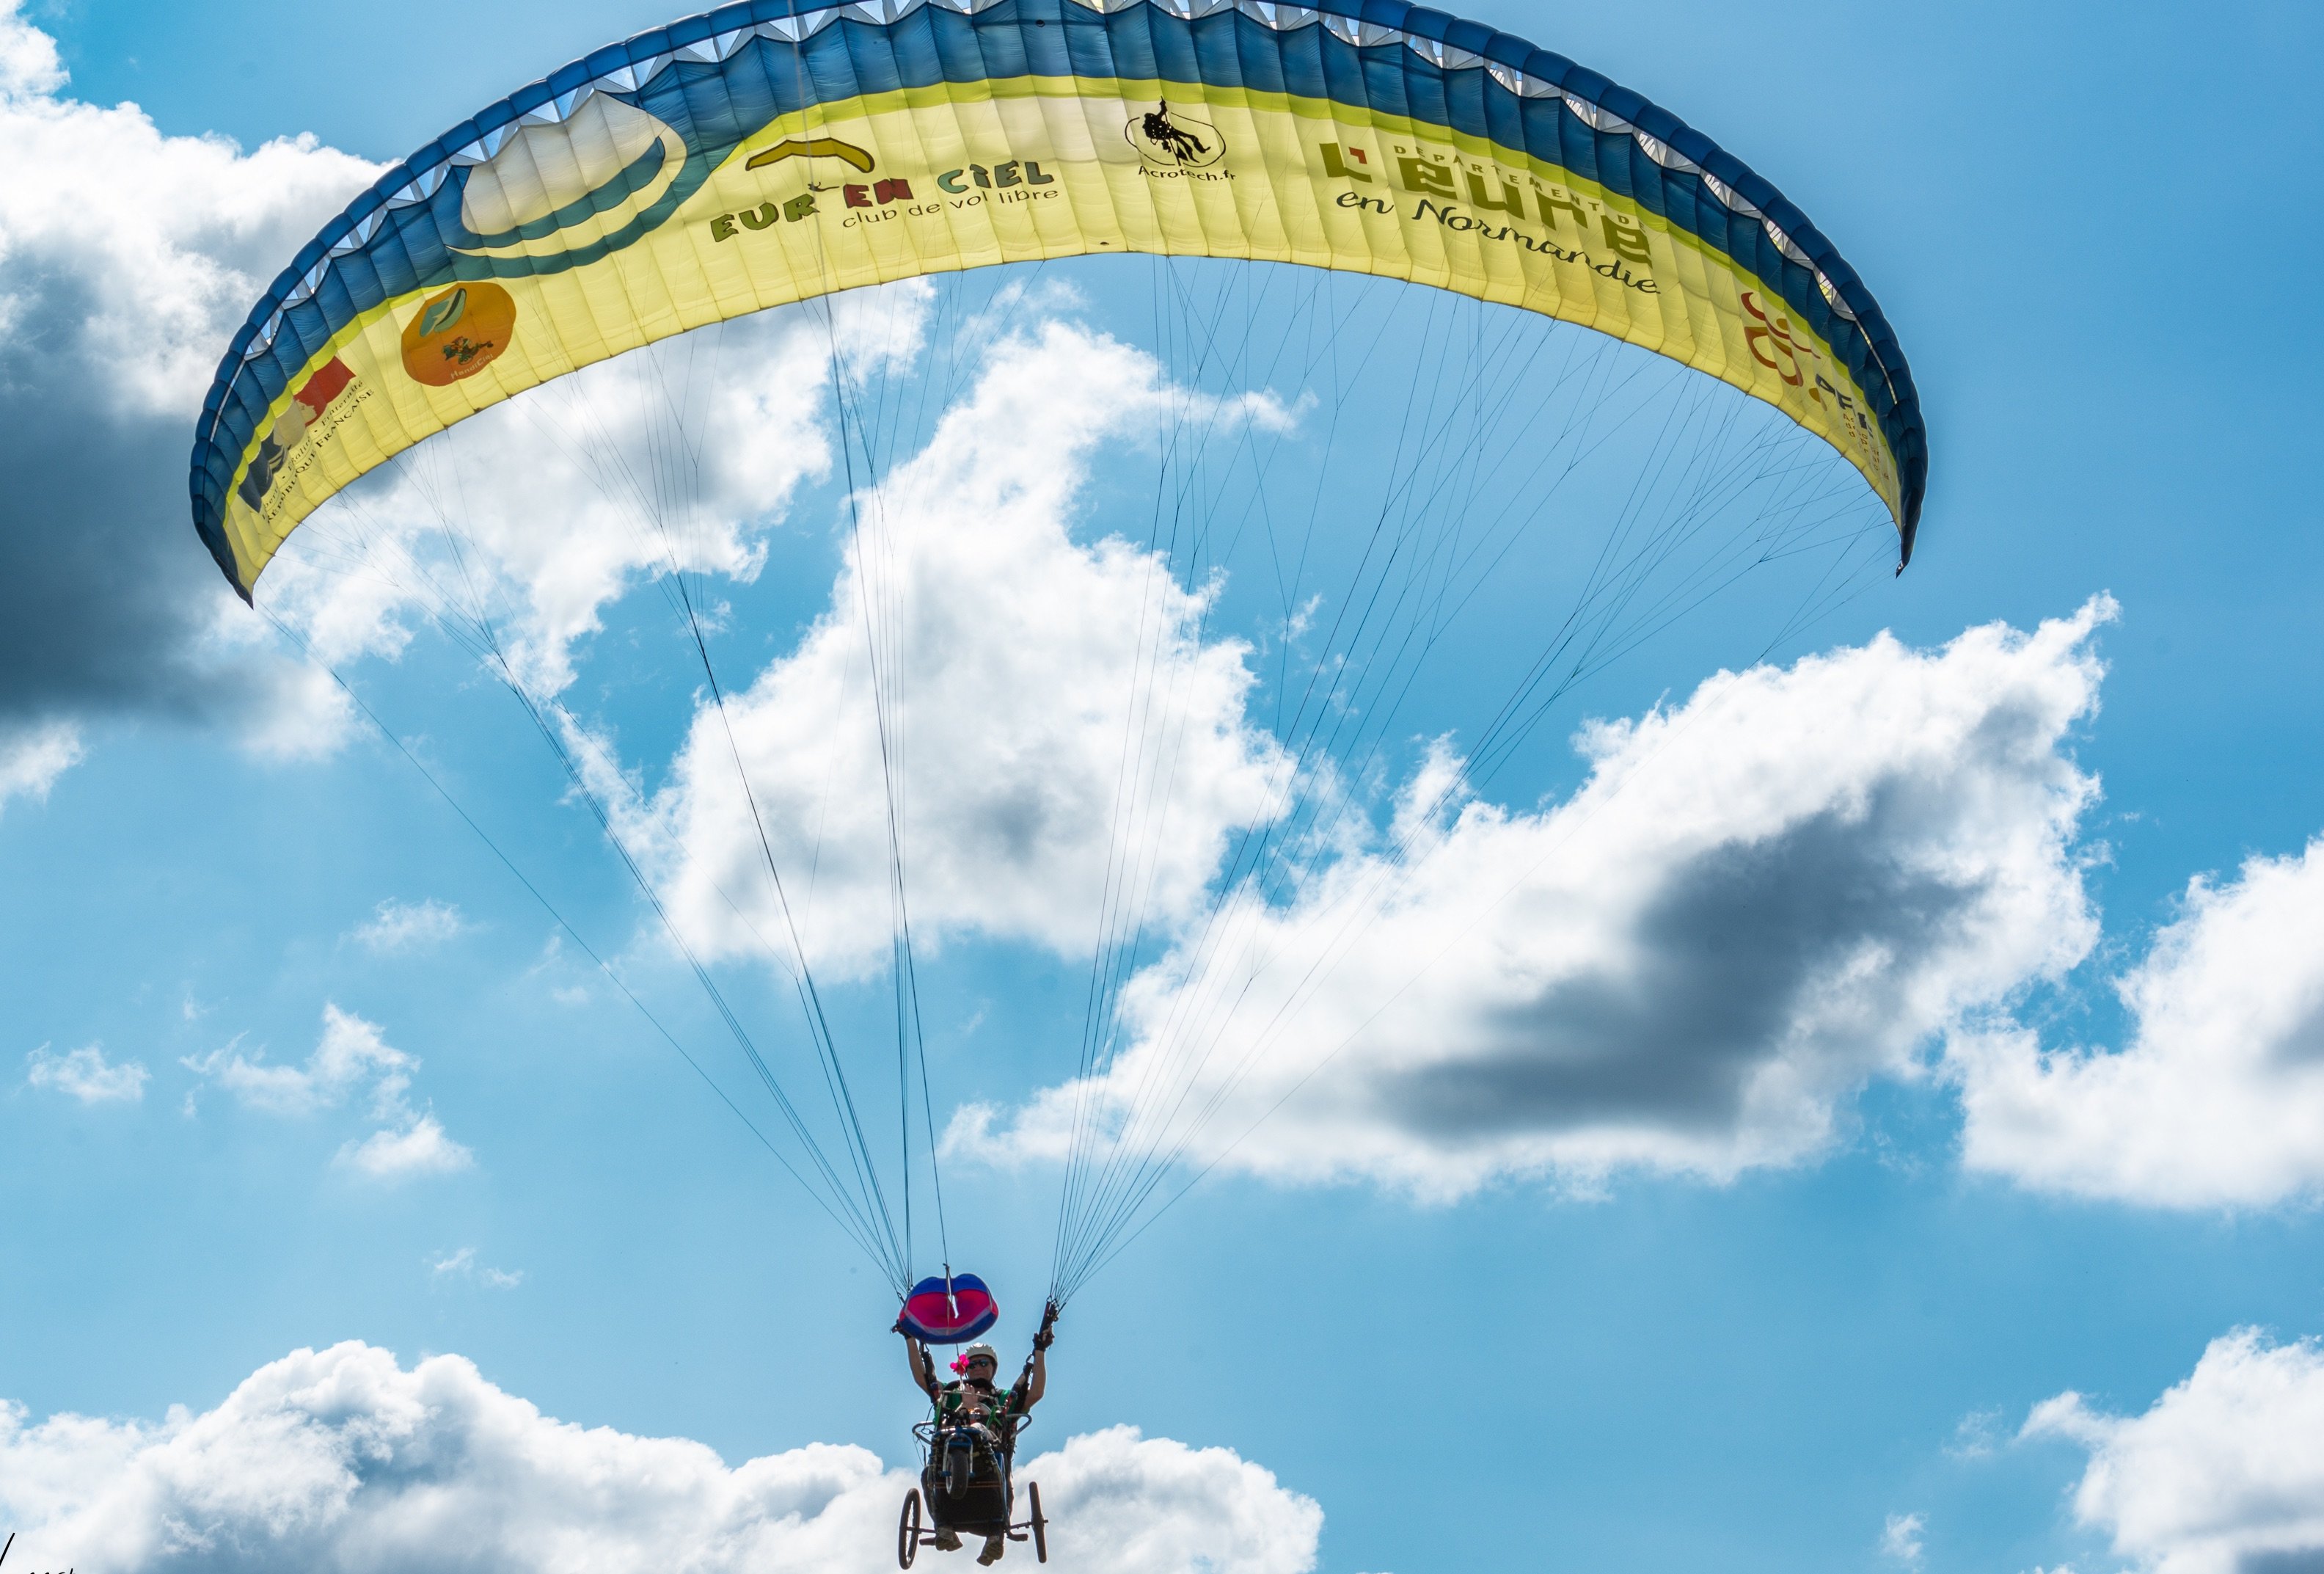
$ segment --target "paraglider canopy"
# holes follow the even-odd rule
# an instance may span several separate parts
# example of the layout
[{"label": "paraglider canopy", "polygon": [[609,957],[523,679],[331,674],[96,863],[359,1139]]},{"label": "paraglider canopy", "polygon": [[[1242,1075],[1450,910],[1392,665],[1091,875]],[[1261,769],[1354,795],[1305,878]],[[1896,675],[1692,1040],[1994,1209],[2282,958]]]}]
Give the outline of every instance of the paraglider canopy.
[{"label": "paraglider canopy", "polygon": [[807,0],[750,0],[609,46],[493,106],[391,170],[299,254],[234,338],[198,421],[189,478],[194,521],[223,571],[244,597],[294,526],[363,473],[487,406],[599,361],[705,324],[862,286],[1001,264],[1133,253],[1281,262],[1402,279],[1584,325],[1687,365],[1773,405],[1844,456],[1887,507],[1909,560],[1926,478],[1926,434],[1910,371],[1880,309],[1828,239],[1772,185],[1665,109],[1526,41],[1398,0],[1309,7],[1251,0],[899,0],[875,7]]},{"label": "paraglider canopy", "polygon": [[918,1282],[906,1301],[898,1323],[903,1331],[927,1344],[961,1344],[975,1339],[991,1328],[998,1319],[997,1301],[981,1279],[973,1274],[962,1273],[949,1276],[929,1276]]}]

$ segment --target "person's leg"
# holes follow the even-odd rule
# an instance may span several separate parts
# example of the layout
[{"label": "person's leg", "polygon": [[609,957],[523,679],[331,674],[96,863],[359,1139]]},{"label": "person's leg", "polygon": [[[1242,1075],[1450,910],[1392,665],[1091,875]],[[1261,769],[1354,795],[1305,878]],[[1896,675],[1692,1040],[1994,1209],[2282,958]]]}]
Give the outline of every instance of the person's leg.
[{"label": "person's leg", "polygon": [[941,1522],[942,1515],[938,1506],[943,1495],[945,1451],[943,1438],[939,1435],[934,1441],[930,1456],[921,1473],[921,1490],[932,1524],[934,1538],[930,1544],[942,1551],[957,1551],[962,1544],[956,1531]]}]

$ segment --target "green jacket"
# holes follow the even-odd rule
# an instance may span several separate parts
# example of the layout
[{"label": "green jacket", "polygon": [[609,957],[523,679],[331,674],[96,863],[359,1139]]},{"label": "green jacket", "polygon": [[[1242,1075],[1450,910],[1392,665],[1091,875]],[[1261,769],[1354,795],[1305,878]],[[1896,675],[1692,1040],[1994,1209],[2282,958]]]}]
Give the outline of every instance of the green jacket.
[{"label": "green jacket", "polygon": [[[940,1425],[951,1425],[965,1420],[982,1419],[1006,1440],[1014,1430],[1001,1425],[1002,1421],[1023,1412],[1025,1407],[1016,1388],[999,1388],[988,1384],[977,1387],[965,1379],[944,1384],[936,1400],[936,1418]],[[973,1412],[981,1409],[985,1413],[980,1418]]]}]

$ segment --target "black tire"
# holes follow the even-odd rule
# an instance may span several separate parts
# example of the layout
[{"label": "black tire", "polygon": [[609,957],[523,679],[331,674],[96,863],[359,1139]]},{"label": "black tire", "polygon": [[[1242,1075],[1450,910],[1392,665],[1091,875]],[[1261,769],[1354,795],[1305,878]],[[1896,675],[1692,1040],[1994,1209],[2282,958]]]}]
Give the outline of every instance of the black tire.
[{"label": "black tire", "polygon": [[965,1449],[948,1448],[945,1451],[945,1474],[946,1497],[958,1497],[965,1491],[973,1474],[973,1447]]},{"label": "black tire", "polygon": [[922,1522],[922,1499],[918,1487],[908,1491],[902,1508],[899,1527],[898,1557],[899,1568],[908,1570],[912,1567],[919,1544]]},{"label": "black tire", "polygon": [[1046,1563],[1047,1555],[1046,1534],[1047,1523],[1042,1512],[1038,1484],[1028,1482],[1028,1492],[1030,1517],[1030,1525],[1038,1562]]}]

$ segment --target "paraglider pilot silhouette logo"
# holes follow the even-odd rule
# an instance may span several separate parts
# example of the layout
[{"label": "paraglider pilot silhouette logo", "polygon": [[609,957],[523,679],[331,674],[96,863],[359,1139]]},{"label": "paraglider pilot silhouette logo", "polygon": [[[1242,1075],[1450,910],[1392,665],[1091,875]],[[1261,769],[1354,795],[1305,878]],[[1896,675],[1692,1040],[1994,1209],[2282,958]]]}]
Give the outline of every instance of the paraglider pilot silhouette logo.
[{"label": "paraglider pilot silhouette logo", "polygon": [[1213,125],[1171,111],[1167,101],[1158,101],[1155,109],[1132,116],[1125,129],[1125,136],[1145,160],[1168,168],[1202,168],[1216,163],[1225,153],[1224,139]]}]

